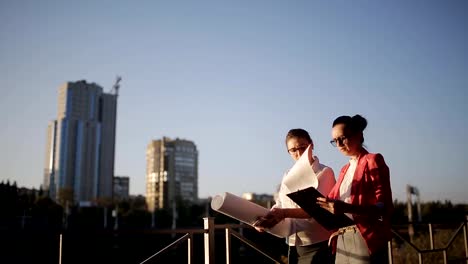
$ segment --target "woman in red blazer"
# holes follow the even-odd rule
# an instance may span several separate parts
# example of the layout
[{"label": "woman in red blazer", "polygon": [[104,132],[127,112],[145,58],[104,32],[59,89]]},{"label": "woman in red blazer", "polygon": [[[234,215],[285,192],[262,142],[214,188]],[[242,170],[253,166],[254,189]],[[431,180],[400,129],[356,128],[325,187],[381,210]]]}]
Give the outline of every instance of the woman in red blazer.
[{"label": "woman in red blazer", "polygon": [[389,169],[382,155],[370,153],[363,147],[364,138],[363,132],[367,125],[367,120],[358,114],[354,116],[339,116],[333,123],[331,144],[339,149],[343,155],[350,157],[350,161],[341,170],[337,183],[329,194],[327,198],[318,198],[317,203],[322,207],[335,214],[345,213],[354,220],[355,225],[338,229],[330,238],[336,257],[335,263],[388,263],[388,252],[387,243],[391,238],[391,225],[390,220],[393,209],[393,204],[389,173]]}]

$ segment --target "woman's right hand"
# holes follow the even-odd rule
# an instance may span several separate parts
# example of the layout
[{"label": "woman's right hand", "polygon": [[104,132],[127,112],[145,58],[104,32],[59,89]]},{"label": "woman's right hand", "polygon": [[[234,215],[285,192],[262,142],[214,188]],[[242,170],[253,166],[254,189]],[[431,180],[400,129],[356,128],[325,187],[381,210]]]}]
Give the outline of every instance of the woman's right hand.
[{"label": "woman's right hand", "polygon": [[265,229],[261,227],[257,226],[256,227],[254,223],[254,228],[259,232],[265,232]]},{"label": "woman's right hand", "polygon": [[338,200],[322,197],[318,197],[316,203],[321,207],[325,209],[334,214],[340,214],[344,212],[344,209],[345,203],[340,200]]}]

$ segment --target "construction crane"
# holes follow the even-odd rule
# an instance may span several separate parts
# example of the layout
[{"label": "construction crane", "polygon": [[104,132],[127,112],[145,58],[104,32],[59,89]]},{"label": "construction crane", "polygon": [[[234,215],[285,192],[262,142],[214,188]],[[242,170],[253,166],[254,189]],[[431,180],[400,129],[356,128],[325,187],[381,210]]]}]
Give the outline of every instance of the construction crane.
[{"label": "construction crane", "polygon": [[116,79],[116,80],[112,88],[111,93],[116,94],[114,95],[118,96],[118,94],[120,86],[120,81],[122,80],[121,76],[117,76]]}]

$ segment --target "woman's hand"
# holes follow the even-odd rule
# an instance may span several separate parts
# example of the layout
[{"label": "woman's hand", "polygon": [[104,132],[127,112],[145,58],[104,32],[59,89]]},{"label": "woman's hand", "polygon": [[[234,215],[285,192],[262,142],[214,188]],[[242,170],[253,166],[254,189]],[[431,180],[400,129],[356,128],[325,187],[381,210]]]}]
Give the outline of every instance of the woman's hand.
[{"label": "woman's hand", "polygon": [[265,230],[263,229],[268,229],[273,227],[281,221],[286,217],[285,212],[285,210],[281,208],[274,208],[270,210],[270,212],[266,215],[258,218],[257,221],[253,224],[256,230],[261,232]]},{"label": "woman's hand", "polygon": [[344,210],[345,204],[343,201],[339,200],[332,199],[328,198],[319,197],[318,199],[317,197],[317,204],[321,207],[325,209],[334,214],[339,214],[344,213]]},{"label": "woman's hand", "polygon": [[256,221],[254,224],[254,228],[259,232],[263,232],[266,230],[264,228],[256,226]]}]

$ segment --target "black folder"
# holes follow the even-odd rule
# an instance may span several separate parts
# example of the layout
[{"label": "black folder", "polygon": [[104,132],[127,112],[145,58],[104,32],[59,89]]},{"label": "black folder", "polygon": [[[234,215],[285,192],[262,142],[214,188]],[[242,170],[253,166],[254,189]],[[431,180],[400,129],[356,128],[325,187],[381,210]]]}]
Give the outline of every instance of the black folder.
[{"label": "black folder", "polygon": [[309,187],[304,189],[293,192],[286,195],[288,196],[312,217],[321,225],[328,230],[334,230],[343,227],[347,226],[354,225],[354,221],[344,214],[336,215],[321,207],[315,202],[318,197],[324,197],[318,190],[313,187]]}]

